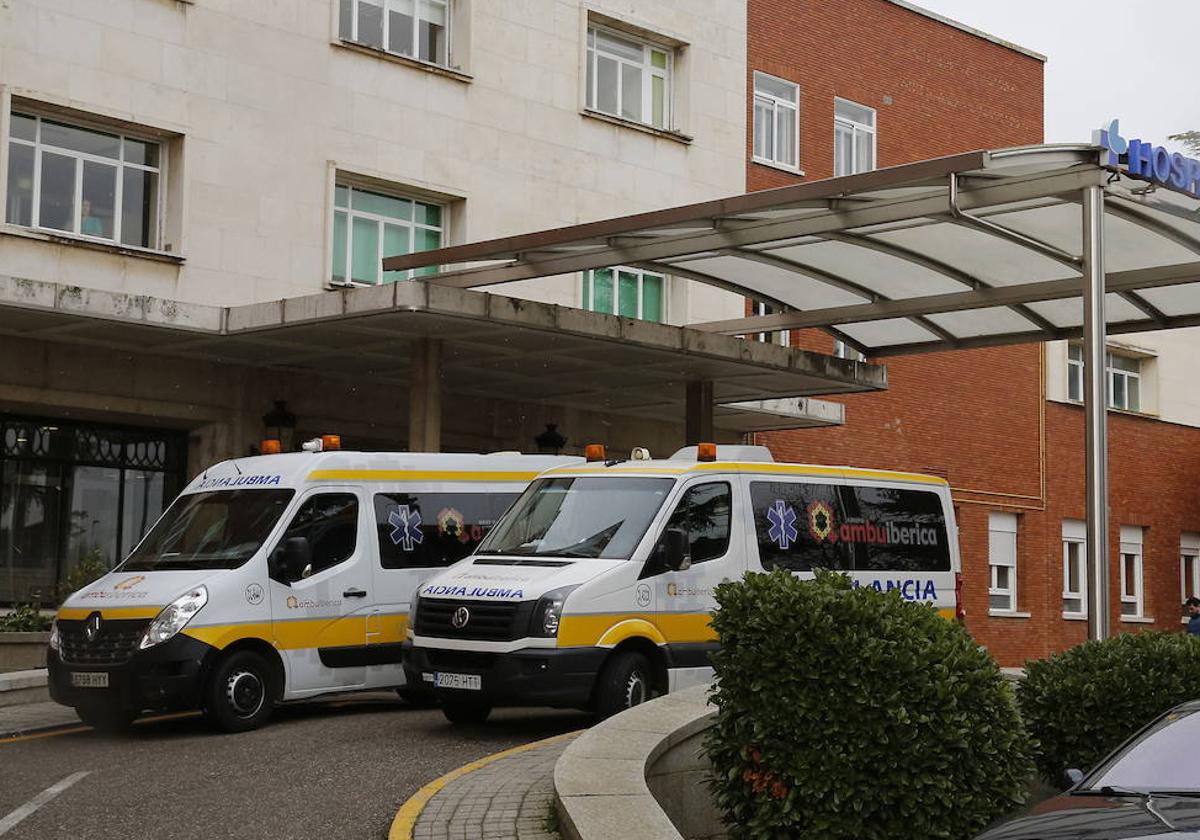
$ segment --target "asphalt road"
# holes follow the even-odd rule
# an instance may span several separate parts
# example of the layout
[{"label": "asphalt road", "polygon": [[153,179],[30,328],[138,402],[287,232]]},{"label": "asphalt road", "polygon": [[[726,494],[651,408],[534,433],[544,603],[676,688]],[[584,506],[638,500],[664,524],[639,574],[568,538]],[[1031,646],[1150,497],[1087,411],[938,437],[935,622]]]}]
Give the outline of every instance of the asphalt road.
[{"label": "asphalt road", "polygon": [[482,727],[452,727],[437,710],[412,710],[392,695],[372,694],[344,700],[316,702],[282,708],[264,729],[236,735],[215,734],[198,715],[139,724],[127,735],[116,737],[88,732],[0,744],[0,819],[75,773],[89,773],[4,834],[3,840],[178,838],[213,840],[220,838],[385,838],[396,811],[423,784],[465,763],[503,749],[588,725],[588,718],[578,713],[536,709],[498,710]]}]

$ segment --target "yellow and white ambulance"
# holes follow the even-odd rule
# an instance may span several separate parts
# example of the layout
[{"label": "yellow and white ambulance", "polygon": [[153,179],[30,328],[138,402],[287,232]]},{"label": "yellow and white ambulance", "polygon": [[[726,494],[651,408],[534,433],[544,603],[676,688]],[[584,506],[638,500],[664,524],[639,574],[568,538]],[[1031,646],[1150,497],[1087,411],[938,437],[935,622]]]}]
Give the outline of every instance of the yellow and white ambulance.
[{"label": "yellow and white ambulance", "polygon": [[107,728],[124,727],[144,710],[202,708],[219,727],[232,731],[254,728],[269,718],[274,704],[331,692],[404,686],[400,647],[406,633],[410,599],[421,581],[471,553],[505,510],[539,472],[583,459],[551,456],[363,453],[321,450],[320,440],[305,445],[310,451],[232,459],[209,468],[189,484],[127,558],[112,571],[67,599],[56,616],[48,656],[50,692],[56,702],[75,707],[85,722]]},{"label": "yellow and white ambulance", "polygon": [[708,655],[718,645],[709,621],[716,585],[748,572],[782,568],[803,576],[818,567],[845,571],[858,585],[897,590],[905,600],[932,605],[948,618],[956,617],[960,563],[957,531],[949,487],[943,479],[925,475],[828,466],[775,463],[765,447],[700,445],[663,460],[611,461],[589,447],[589,463],[552,469],[532,483],[474,554],[422,584],[415,602],[405,663],[409,681],[433,687],[452,722],[479,722],[500,705],[545,705],[589,709],[606,716],[658,694],[711,679]]}]

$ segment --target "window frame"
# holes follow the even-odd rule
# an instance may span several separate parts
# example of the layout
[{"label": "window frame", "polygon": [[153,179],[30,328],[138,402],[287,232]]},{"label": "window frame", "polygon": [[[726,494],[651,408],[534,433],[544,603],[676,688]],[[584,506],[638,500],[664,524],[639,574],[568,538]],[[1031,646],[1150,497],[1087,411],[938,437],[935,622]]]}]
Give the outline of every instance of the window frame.
[{"label": "window frame", "polygon": [[[658,131],[676,132],[675,85],[677,47],[608,25],[590,18],[586,24],[584,39],[584,68],[585,110],[607,117]],[[616,110],[611,112],[599,107],[599,75],[598,63],[601,52],[607,58],[618,63]],[[641,88],[641,118],[633,119],[623,114],[624,83],[621,70],[625,65],[636,66],[642,71]],[[638,44],[642,49],[642,62],[638,64],[623,56],[600,50],[597,35],[602,32],[615,38]],[[653,81],[655,77],[663,79],[663,125],[655,125],[653,109]],[[652,52],[662,52],[665,56],[665,68],[654,67]]]},{"label": "window frame", "polygon": [[689,552],[690,564],[689,568],[726,557],[729,553],[732,543],[733,524],[735,517],[733,499],[733,487],[731,481],[727,479],[714,479],[694,482],[683,488],[675,504],[663,525],[658,544],[665,547],[666,532],[671,526],[671,520],[692,493],[702,488],[706,488],[720,485],[724,486],[729,507],[729,511],[723,549],[717,554],[698,560],[691,556],[691,536],[689,532]]},{"label": "window frame", "polygon": [[[1200,597],[1200,533],[1183,531],[1180,536],[1180,559],[1181,603],[1185,601],[1190,597]],[[1189,559],[1191,567],[1190,577],[1188,571]],[[1184,616],[1183,621],[1189,620]]]},{"label": "window frame", "polygon": [[[670,275],[663,273],[630,266],[619,265],[601,269],[589,269],[581,272],[581,308],[588,311],[621,317],[631,317],[620,313],[620,293],[619,272],[637,274],[637,314],[633,317],[639,320],[645,320],[649,323],[669,323],[668,303],[669,299],[668,286]],[[645,275],[662,278],[661,293],[662,297],[660,305],[661,321],[650,321],[645,318]],[[607,270],[612,272],[612,287],[613,312],[597,310],[594,305],[595,295],[595,271]]]},{"label": "window frame", "polygon": [[[751,105],[751,149],[753,162],[803,175],[800,165],[800,87],[798,83],[761,71],[753,70]],[[794,124],[793,164],[779,159],[779,113],[781,108],[792,112]],[[772,112],[772,157],[766,157],[759,154],[756,112],[761,100]],[[760,76],[791,87],[796,95],[794,101],[788,102],[769,92],[759,90],[758,83]]]},{"label": "window frame", "polygon": [[[1017,612],[1018,603],[1017,598],[1018,565],[1019,553],[1019,518],[1017,514],[999,511],[991,511],[988,516],[988,528],[989,544],[988,555],[989,577],[989,614],[1013,614]],[[993,549],[993,540],[998,534],[1010,535],[1012,547],[1011,563],[998,563],[996,553]],[[1009,569],[1007,586],[1001,587],[998,582],[999,576],[996,570],[1001,567]],[[1007,598],[1008,606],[998,606],[993,603],[993,598]],[[1011,528],[1002,527],[1002,524],[1011,522]]]},{"label": "window frame", "polygon": [[[791,347],[791,330],[784,329],[775,331],[752,333],[753,339],[761,343],[771,343],[787,347]],[[761,316],[783,312],[782,308],[778,309],[772,304],[762,301],[751,299],[752,315]]]},{"label": "window frame", "polygon": [[[877,148],[877,134],[878,114],[877,110],[858,102],[841,97],[834,96],[834,177],[842,177],[861,173],[855,168],[861,136],[868,136],[870,140],[870,167],[860,172],[873,171],[878,167]],[[851,130],[852,150],[849,171],[838,172],[838,146],[837,139],[839,127]],[[874,117],[872,126],[850,118],[838,115],[838,106],[841,102],[870,111]]]},{"label": "window frame", "polygon": [[[1142,413],[1144,369],[1145,356],[1135,354],[1108,347],[1105,352],[1105,374],[1107,378],[1107,409],[1137,413]],[[1083,346],[1075,341],[1067,344],[1067,401],[1077,403],[1083,402],[1084,380]],[[1132,360],[1137,364],[1137,370],[1133,371],[1116,368],[1113,361],[1117,358]],[[1130,407],[1129,394],[1129,380],[1137,381],[1137,396],[1136,405]],[[1118,404],[1116,397],[1116,378],[1123,379],[1124,404]]]},{"label": "window frame", "polygon": [[[1121,532],[1119,574],[1120,588],[1121,620],[1146,620],[1144,580],[1144,530],[1139,526],[1129,526],[1121,525]],[[1129,580],[1126,572],[1127,558],[1132,558],[1135,573],[1133,591],[1127,594]],[[1126,604],[1133,606],[1133,612],[1126,612]]]},{"label": "window frame", "polygon": [[[330,248],[327,262],[328,284],[334,287],[372,287],[413,280],[419,276],[436,273],[434,269],[410,269],[403,272],[405,276],[387,279],[381,261],[387,256],[383,226],[390,225],[407,228],[408,234],[409,254],[418,252],[414,249],[417,230],[433,230],[439,233],[439,248],[447,244],[450,227],[450,205],[427,197],[415,195],[399,186],[391,186],[364,182],[337,172],[333,180],[330,198]],[[353,222],[356,217],[377,223],[377,279],[373,282],[353,279]],[[414,212],[408,220],[353,209],[353,194],[356,190],[412,203]],[[345,256],[344,273],[341,278],[335,277],[333,263],[336,253],[337,219],[340,212],[346,215]],[[415,221],[416,204],[439,208],[441,216],[440,227]],[[337,205],[339,188],[347,188],[347,198],[345,207]]]},{"label": "window frame", "polygon": [[865,354],[851,346],[842,339],[834,338],[833,349],[832,355],[838,358],[846,359],[858,362],[866,362],[866,358]]},{"label": "window frame", "polygon": [[[451,62],[454,51],[453,39],[456,0],[423,0],[444,7],[446,19],[442,60],[433,61],[419,57],[420,12],[422,0],[413,0],[413,35],[411,43],[413,51],[410,55],[388,49],[390,20],[389,9],[396,0],[378,0],[384,14],[380,33],[382,46],[377,47],[358,39],[358,7],[363,0],[335,0],[334,7],[335,32],[338,40],[368,50],[435,68],[453,70]],[[342,2],[349,2],[351,11],[350,32],[348,36],[342,33],[340,19]]]},{"label": "window frame", "polygon": [[[1064,618],[1086,618],[1088,614],[1087,561],[1087,546],[1086,523],[1080,520],[1062,520],[1063,593],[1062,613]],[[1073,562],[1078,566],[1077,575],[1080,587],[1078,591],[1070,589],[1070,566]],[[1068,609],[1068,601],[1078,601],[1078,609]],[[1072,561],[1071,546],[1075,546],[1075,556]]]},{"label": "window frame", "polygon": [[[35,105],[27,106],[13,101],[7,114],[8,135],[0,139],[5,145],[5,159],[11,167],[11,149],[14,144],[33,149],[34,158],[29,226],[8,219],[8,203],[12,190],[5,173],[5,190],[3,212],[0,216],[0,223],[56,237],[70,237],[115,248],[162,253],[166,235],[166,203],[169,184],[169,168],[170,150],[167,138],[71,114],[49,113]],[[75,160],[74,170],[72,229],[68,230],[41,225],[41,176],[43,156],[46,152]],[[130,244],[122,241],[124,173],[128,169],[157,174],[156,198],[151,216],[154,229],[150,245]],[[113,218],[113,237],[82,233],[83,169],[86,162],[114,167],[116,171]],[[42,139],[42,125],[46,120],[73,128],[116,136],[120,146],[120,158],[112,158],[44,143]],[[126,140],[154,146],[157,150],[158,164],[153,166],[125,160]],[[13,118],[18,115],[36,120],[35,137],[32,141],[16,137],[12,130]]]},{"label": "window frame", "polygon": [[288,533],[299,515],[310,502],[324,496],[342,496],[354,499],[355,513],[354,546],[345,557],[332,564],[318,568],[314,567],[309,575],[293,580],[280,579],[271,574],[272,579],[289,586],[299,582],[311,580],[328,571],[342,568],[361,554],[364,505],[361,495],[352,488],[323,487],[316,489],[304,496],[292,502],[290,516],[285,520],[281,517],[282,526],[268,556],[272,556],[283,549]]}]

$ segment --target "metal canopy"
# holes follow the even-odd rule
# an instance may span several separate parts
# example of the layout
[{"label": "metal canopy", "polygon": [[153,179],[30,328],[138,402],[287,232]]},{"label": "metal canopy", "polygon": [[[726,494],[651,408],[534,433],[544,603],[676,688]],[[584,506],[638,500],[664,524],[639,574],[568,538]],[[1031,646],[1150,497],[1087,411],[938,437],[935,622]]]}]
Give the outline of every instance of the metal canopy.
[{"label": "metal canopy", "polygon": [[385,270],[442,266],[430,283],[465,288],[621,265],[634,265],[728,289],[786,310],[775,314],[690,325],[699,329],[730,334],[811,327],[823,328],[872,357],[1079,336],[1083,325],[1082,196],[1087,187],[1103,187],[1107,328],[1111,334],[1200,325],[1200,201],[1132,178],[1100,164],[1101,149],[1088,145],[1048,145],[971,153],[593,223],[384,259]]},{"label": "metal canopy", "polygon": [[456,397],[555,405],[615,415],[683,423],[687,382],[698,380],[713,382],[714,426],[732,432],[837,425],[843,422],[842,406],[800,396],[886,389],[886,368],[789,348],[488,294],[439,288],[412,281],[232,307],[218,307],[0,276],[0,334],[103,347],[147,357],[181,357],[349,379],[357,382],[410,387],[412,343],[421,338],[442,340],[441,388]]}]

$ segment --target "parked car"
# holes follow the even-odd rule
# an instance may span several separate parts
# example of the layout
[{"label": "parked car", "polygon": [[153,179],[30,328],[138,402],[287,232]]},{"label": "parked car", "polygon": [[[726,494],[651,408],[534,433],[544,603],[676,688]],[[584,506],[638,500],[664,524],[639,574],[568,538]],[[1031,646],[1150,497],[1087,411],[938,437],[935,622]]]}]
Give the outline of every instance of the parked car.
[{"label": "parked car", "polygon": [[1028,814],[990,829],[976,840],[1060,840],[1083,838],[1090,840],[1113,840],[1161,836],[1177,840],[1200,837],[1200,700],[1183,703],[1152,721],[1109,755],[1085,777],[1078,769],[1065,771],[1074,784],[1062,794],[1039,804]]}]

